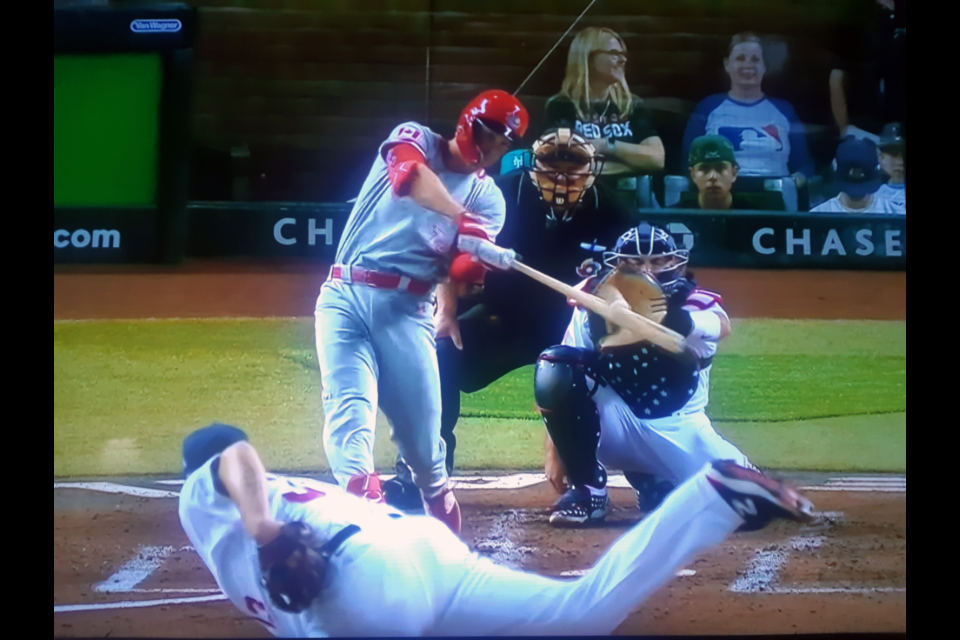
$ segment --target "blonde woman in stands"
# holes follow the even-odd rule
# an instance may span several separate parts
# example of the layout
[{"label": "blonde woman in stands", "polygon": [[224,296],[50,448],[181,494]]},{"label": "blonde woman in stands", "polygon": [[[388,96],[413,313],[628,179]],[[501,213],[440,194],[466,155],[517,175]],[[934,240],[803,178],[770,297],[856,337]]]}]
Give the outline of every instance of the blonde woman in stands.
[{"label": "blonde woman in stands", "polygon": [[665,158],[664,144],[652,127],[648,113],[639,97],[631,93],[625,75],[628,54],[623,39],[615,32],[607,28],[587,27],[577,34],[569,49],[566,73],[560,92],[546,102],[546,128],[571,127],[590,141],[605,161],[599,181],[616,188],[619,177],[626,175],[663,170]]}]

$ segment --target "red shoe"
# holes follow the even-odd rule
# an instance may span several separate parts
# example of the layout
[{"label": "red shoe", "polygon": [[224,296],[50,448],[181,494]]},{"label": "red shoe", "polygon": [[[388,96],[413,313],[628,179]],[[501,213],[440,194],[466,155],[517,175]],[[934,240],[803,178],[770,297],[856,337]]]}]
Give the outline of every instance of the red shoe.
[{"label": "red shoe", "polygon": [[375,503],[380,504],[386,504],[386,499],[381,486],[381,481],[377,475],[359,474],[354,476],[348,481],[345,492],[358,496]]},{"label": "red shoe", "polygon": [[430,499],[424,498],[424,504],[426,513],[447,525],[455,535],[459,536],[461,532],[461,510],[449,482],[438,495]]}]

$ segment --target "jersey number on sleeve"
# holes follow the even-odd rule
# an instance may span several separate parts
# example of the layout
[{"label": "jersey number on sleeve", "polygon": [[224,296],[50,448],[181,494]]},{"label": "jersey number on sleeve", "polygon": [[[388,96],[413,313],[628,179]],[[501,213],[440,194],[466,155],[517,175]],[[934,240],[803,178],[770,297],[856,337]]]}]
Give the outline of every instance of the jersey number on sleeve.
[{"label": "jersey number on sleeve", "polygon": [[416,129],[408,127],[402,127],[397,134],[397,138],[410,140],[418,144],[420,144],[422,136],[422,132]]}]

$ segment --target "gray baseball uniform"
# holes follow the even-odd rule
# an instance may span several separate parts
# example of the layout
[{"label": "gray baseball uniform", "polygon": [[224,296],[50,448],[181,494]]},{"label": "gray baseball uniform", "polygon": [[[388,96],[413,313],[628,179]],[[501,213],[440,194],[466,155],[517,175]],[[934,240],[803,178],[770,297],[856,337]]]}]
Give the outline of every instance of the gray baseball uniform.
[{"label": "gray baseball uniform", "polygon": [[[344,487],[354,474],[374,474],[375,425],[378,405],[390,421],[392,438],[412,469],[414,482],[430,498],[446,483],[445,446],[440,436],[440,386],[432,318],[434,285],[446,278],[456,248],[457,224],[449,218],[417,205],[410,197],[396,197],[389,181],[385,155],[396,144],[415,145],[453,198],[471,212],[492,241],[501,230],[505,216],[505,200],[491,178],[480,171],[467,175],[446,170],[441,150],[446,140],[426,127],[410,122],[396,128],[382,146],[347,222],[338,249],[334,271],[338,274],[324,282],[316,306],[316,342],[322,376],[325,450],[336,480]],[[380,287],[360,283],[378,280]],[[377,277],[364,277],[364,272],[373,272]]]}]

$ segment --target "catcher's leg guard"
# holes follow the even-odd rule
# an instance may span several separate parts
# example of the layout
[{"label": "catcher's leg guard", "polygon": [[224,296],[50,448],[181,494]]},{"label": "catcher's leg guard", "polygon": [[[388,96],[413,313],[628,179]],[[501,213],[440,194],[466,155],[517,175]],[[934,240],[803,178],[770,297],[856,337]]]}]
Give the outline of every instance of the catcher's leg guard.
[{"label": "catcher's leg guard", "polygon": [[534,376],[535,398],[547,429],[566,470],[569,483],[574,486],[588,485],[599,488],[606,487],[606,472],[597,460],[596,453],[600,438],[600,420],[596,405],[592,399],[594,389],[586,379],[591,352],[582,349],[564,346],[555,346],[544,351],[538,359]]}]

